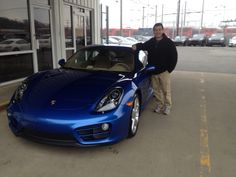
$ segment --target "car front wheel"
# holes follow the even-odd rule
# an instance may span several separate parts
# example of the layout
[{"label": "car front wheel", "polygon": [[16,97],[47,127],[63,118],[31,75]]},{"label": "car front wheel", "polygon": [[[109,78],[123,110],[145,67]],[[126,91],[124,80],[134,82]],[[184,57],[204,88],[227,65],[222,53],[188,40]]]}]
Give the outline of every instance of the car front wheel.
[{"label": "car front wheel", "polygon": [[129,129],[129,133],[128,137],[130,138],[136,135],[138,128],[140,116],[140,102],[139,98],[137,94],[135,94],[134,99],[133,105],[130,118]]}]

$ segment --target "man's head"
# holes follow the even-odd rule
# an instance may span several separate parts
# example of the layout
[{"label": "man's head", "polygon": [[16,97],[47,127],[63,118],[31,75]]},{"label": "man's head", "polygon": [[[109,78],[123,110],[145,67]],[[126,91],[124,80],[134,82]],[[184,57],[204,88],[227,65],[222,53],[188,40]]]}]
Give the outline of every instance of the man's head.
[{"label": "man's head", "polygon": [[161,39],[164,32],[164,28],[162,23],[156,23],[153,27],[153,31],[155,38],[160,39]]}]

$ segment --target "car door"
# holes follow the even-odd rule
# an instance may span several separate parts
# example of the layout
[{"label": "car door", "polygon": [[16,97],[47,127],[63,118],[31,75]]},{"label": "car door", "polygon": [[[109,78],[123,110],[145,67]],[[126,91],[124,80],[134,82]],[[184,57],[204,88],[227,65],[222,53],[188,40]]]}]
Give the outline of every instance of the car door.
[{"label": "car door", "polygon": [[136,73],[135,82],[137,86],[138,86],[141,91],[142,97],[142,106],[144,106],[147,102],[152,94],[153,90],[152,92],[151,79],[151,75],[145,71],[147,70],[145,69],[148,63],[147,62],[147,56],[146,52],[142,51],[139,51],[138,58],[136,66],[137,71]]}]

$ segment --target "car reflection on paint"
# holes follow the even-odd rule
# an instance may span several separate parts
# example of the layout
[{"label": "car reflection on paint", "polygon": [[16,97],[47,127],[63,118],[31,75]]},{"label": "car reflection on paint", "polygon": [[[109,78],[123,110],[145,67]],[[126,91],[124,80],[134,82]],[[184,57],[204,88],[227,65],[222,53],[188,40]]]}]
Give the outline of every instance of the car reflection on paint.
[{"label": "car reflection on paint", "polygon": [[113,46],[89,46],[81,49],[67,60],[61,59],[59,62],[62,68],[39,72],[25,79],[15,92],[7,109],[10,128],[15,135],[28,138],[45,143],[61,145],[95,145],[111,143],[115,143],[127,137],[133,137],[137,132],[140,118],[140,114],[151,97],[152,93],[150,74],[155,68],[147,65],[146,54],[142,51],[138,52],[134,52],[131,47]]}]

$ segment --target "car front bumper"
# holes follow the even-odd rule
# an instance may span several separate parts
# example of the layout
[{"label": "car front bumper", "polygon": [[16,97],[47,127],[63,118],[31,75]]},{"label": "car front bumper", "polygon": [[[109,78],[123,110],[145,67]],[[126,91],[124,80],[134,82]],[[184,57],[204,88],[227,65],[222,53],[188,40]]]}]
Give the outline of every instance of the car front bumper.
[{"label": "car front bumper", "polygon": [[[51,144],[67,146],[84,146],[97,145],[111,143],[115,143],[127,137],[128,133],[128,129],[130,117],[131,108],[126,105],[119,106],[116,110],[105,113],[77,114],[71,114],[68,112],[64,112],[64,114],[56,114],[48,116],[41,114],[33,114],[22,112],[17,105],[8,108],[7,112],[8,112],[9,127],[16,136],[20,136],[40,142],[48,144]],[[109,129],[105,131],[101,128],[104,123],[109,124]]]}]

